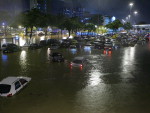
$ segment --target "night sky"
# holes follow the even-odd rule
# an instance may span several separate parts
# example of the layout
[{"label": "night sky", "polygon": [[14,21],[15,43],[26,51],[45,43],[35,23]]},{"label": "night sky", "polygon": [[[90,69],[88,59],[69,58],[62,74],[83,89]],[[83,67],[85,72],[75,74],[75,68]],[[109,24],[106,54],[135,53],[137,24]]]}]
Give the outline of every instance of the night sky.
[{"label": "night sky", "polygon": [[[134,2],[133,11],[135,11],[135,10],[139,12],[137,16],[136,15],[136,20],[139,21],[144,21],[150,24],[150,15],[148,11],[150,10],[150,0],[116,0],[53,0],[56,1],[63,1],[65,2],[67,6],[74,7],[78,7],[76,6],[83,7],[88,11],[92,13],[99,13],[105,15],[115,16],[120,19],[124,19],[129,15],[130,9],[129,4],[130,2]],[[15,4],[15,9],[17,9],[16,13],[17,12],[24,10],[27,7],[23,6],[27,4],[23,3],[23,1],[28,1],[26,0],[0,0],[0,10],[4,10],[13,11],[14,7],[13,7]]]},{"label": "night sky", "polygon": [[150,0],[64,0],[64,1],[73,6],[75,6],[79,5],[86,8],[89,11],[93,13],[100,13],[104,15],[108,15],[115,16],[120,19],[124,19],[129,15],[130,9],[129,3],[132,2],[134,3],[134,5],[132,9],[132,11],[136,11],[135,10],[139,12],[137,16],[136,15],[136,20],[139,21],[144,21],[150,24],[150,16],[149,12],[150,8]]}]

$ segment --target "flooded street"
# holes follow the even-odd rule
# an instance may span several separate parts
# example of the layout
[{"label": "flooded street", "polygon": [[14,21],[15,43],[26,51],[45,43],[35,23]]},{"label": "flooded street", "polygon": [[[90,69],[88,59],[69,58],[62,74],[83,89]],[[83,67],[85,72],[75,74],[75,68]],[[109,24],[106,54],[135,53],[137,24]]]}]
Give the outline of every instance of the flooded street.
[{"label": "flooded street", "polygon": [[[8,98],[0,97],[0,113],[149,113],[150,109],[150,68],[150,50],[148,45],[140,46],[142,45],[137,45],[134,47],[123,47],[112,51],[112,54],[104,54],[103,50],[89,49],[72,50],[68,49],[50,50],[48,48],[44,48],[35,50],[31,50],[25,49],[20,52],[9,54],[4,54],[0,53],[0,80],[6,77],[11,76],[27,76],[32,78],[31,82],[22,90],[18,93],[12,97]],[[76,56],[83,56],[88,59],[87,64],[82,68],[69,68],[70,61]],[[54,63],[50,61],[49,54],[54,51],[57,51],[63,54],[65,58],[65,63]]]}]

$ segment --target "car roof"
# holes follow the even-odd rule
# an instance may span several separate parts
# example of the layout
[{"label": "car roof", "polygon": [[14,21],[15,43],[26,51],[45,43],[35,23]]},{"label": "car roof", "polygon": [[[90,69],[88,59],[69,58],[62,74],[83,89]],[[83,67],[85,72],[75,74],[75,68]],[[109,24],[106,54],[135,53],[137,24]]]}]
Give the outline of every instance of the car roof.
[{"label": "car roof", "polygon": [[83,57],[75,57],[74,60],[83,60],[85,58]]},{"label": "car roof", "polygon": [[53,53],[51,54],[53,55],[63,55],[61,53],[55,52]]},{"label": "car roof", "polygon": [[18,77],[8,77],[4,79],[0,82],[0,84],[9,84],[10,85],[18,79]]}]

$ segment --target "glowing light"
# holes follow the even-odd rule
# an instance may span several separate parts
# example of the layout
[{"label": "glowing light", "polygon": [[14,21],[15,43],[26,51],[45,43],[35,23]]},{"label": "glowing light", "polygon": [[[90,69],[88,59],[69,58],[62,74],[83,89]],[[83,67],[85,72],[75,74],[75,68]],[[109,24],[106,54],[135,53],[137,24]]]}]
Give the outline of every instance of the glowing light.
[{"label": "glowing light", "polygon": [[5,26],[5,23],[3,21],[2,26]]},{"label": "glowing light", "polygon": [[77,53],[77,49],[70,49],[70,50],[72,54],[76,54]]},{"label": "glowing light", "polygon": [[41,36],[40,38],[40,42],[42,40],[45,40],[45,36]]},{"label": "glowing light", "polygon": [[134,11],[135,16],[137,14],[139,13],[136,11]]},{"label": "glowing light", "polygon": [[26,42],[25,39],[24,40],[21,36],[20,38],[20,42],[19,40],[20,44],[18,45],[23,46],[24,46]]},{"label": "glowing light", "polygon": [[131,2],[131,3],[128,5],[132,7],[132,6],[135,4]]},{"label": "glowing light", "polygon": [[62,39],[67,39],[67,37],[63,37]]},{"label": "glowing light", "polygon": [[20,29],[23,27],[21,25],[17,27]]},{"label": "glowing light", "polygon": [[116,17],[113,16],[112,18],[112,22],[116,20]]},{"label": "glowing light", "polygon": [[69,38],[69,39],[73,39],[73,38],[72,34]]},{"label": "glowing light", "polygon": [[19,38],[19,36],[17,34],[15,38],[17,41]]}]

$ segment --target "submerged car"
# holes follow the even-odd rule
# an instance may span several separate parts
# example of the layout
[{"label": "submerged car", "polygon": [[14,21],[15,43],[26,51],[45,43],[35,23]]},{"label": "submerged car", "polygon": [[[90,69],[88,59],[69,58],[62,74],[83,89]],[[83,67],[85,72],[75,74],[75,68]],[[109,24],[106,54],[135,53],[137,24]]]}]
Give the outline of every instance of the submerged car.
[{"label": "submerged car", "polygon": [[8,77],[6,78],[1,81],[0,82],[0,96],[7,97],[11,97],[12,96],[21,90],[22,88],[28,84],[31,79],[30,77]]},{"label": "submerged car", "polygon": [[39,44],[34,43],[30,44],[30,45],[28,49],[32,49],[31,50],[42,48],[41,47]]},{"label": "submerged car", "polygon": [[9,44],[3,49],[3,53],[11,53],[16,52],[21,50],[21,48],[15,44]]},{"label": "submerged car", "polygon": [[71,63],[70,64],[71,67],[81,67],[81,68],[85,65],[86,61],[87,60],[83,57],[75,57]]},{"label": "submerged car", "polygon": [[51,58],[52,61],[55,62],[64,62],[64,58],[62,54],[60,53],[55,52],[55,53],[50,54]]}]

